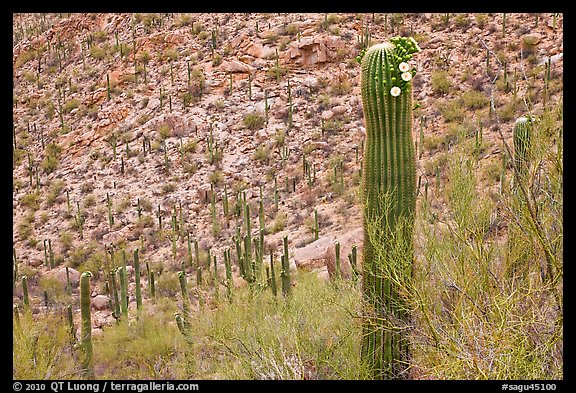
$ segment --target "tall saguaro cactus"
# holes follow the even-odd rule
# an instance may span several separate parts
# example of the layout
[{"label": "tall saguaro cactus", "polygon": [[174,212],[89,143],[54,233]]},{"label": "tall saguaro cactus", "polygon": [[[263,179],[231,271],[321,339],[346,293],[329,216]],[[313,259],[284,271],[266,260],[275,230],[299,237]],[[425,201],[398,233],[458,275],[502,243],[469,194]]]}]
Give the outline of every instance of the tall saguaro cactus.
[{"label": "tall saguaro cactus", "polygon": [[89,379],[93,378],[93,346],[91,332],[92,325],[91,321],[90,278],[93,274],[89,271],[85,271],[80,278],[80,294],[81,316],[81,346],[83,354],[82,365],[82,373]]},{"label": "tall saguaro cactus", "polygon": [[414,146],[411,135],[412,125],[412,95],[411,80],[416,70],[409,64],[412,54],[421,50],[413,39],[397,37],[371,47],[360,58],[362,69],[361,93],[367,133],[363,167],[364,229],[365,233],[363,276],[364,312],[365,317],[362,350],[362,356],[372,371],[375,379],[405,378],[409,355],[406,328],[409,322],[409,316],[405,304],[405,294],[399,287],[410,279],[413,254],[412,247],[412,233],[416,196],[416,179]]}]

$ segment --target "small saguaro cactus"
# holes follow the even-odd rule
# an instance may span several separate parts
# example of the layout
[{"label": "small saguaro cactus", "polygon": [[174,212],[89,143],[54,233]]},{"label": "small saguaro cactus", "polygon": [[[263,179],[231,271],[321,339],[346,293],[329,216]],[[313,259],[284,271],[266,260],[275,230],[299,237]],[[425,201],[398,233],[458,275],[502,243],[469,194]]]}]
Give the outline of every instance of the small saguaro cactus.
[{"label": "small saguaro cactus", "polygon": [[90,282],[92,275],[91,271],[85,271],[80,278],[80,294],[81,316],[81,346],[83,355],[82,362],[82,371],[85,376],[90,379],[93,375],[93,346],[91,333],[92,327],[91,317]]},{"label": "small saguaro cactus", "polygon": [[22,286],[23,290],[23,300],[25,312],[30,310],[30,306],[27,281],[27,277],[25,274],[21,279]]},{"label": "small saguaro cactus", "polygon": [[139,249],[135,249],[133,253],[134,261],[134,265],[135,283],[136,285],[135,292],[137,309],[140,310],[142,307],[141,282],[140,284],[140,272],[139,253]]},{"label": "small saguaro cactus", "polygon": [[516,179],[524,177],[528,169],[530,152],[532,139],[531,137],[532,129],[532,120],[528,117],[521,117],[516,120],[513,130],[514,160],[514,164]]},{"label": "small saguaro cactus", "polygon": [[120,304],[121,312],[124,317],[128,317],[128,302],[127,283],[126,266],[121,266],[116,270],[119,274],[120,280]]},{"label": "small saguaro cactus", "polygon": [[179,271],[178,275],[181,291],[182,298],[183,320],[183,325],[184,331],[188,332],[190,329],[191,307],[189,295],[187,287],[187,282],[186,278],[185,271]]},{"label": "small saguaro cactus", "polygon": [[[398,281],[405,282],[410,279],[413,255],[412,246],[412,234],[416,197],[416,177],[414,144],[412,140],[412,90],[411,81],[416,71],[409,63],[412,54],[421,51],[413,38],[395,37],[386,42],[375,45],[359,56],[362,65],[361,92],[367,133],[363,163],[364,243],[363,286],[365,320],[362,347],[362,357],[372,372],[375,379],[401,378],[409,363],[407,328],[409,317],[403,294],[399,292]],[[382,256],[380,251],[385,253],[386,257]]]},{"label": "small saguaro cactus", "polygon": [[282,267],[281,271],[282,285],[282,292],[285,297],[289,296],[291,291],[290,265],[289,262],[288,241],[288,238],[286,235],[283,239],[284,255],[282,255]]}]

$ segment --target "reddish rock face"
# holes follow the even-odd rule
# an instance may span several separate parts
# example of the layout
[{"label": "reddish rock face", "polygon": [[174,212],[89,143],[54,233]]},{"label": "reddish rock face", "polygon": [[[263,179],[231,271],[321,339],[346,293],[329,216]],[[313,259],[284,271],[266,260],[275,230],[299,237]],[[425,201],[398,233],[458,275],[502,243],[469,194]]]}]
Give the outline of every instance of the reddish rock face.
[{"label": "reddish rock face", "polygon": [[331,36],[304,37],[299,41],[292,42],[287,53],[287,59],[292,62],[306,66],[332,61],[335,59],[336,51],[345,47],[344,43],[339,37]]}]

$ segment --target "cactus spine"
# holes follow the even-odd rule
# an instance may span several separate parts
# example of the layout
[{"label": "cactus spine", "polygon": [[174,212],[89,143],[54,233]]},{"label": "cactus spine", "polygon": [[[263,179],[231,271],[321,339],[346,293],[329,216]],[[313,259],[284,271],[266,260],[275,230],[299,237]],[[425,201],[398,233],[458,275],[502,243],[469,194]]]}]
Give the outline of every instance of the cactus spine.
[{"label": "cactus spine", "polygon": [[527,117],[521,117],[516,120],[513,130],[514,160],[515,173],[517,177],[517,180],[524,177],[527,173],[529,162],[529,157],[531,145],[531,135],[532,121]]},{"label": "cactus spine", "polygon": [[85,376],[90,379],[93,375],[93,361],[92,357],[93,351],[93,346],[91,334],[92,323],[91,320],[91,312],[90,308],[91,304],[90,297],[90,278],[93,274],[89,271],[85,271],[80,278],[80,293],[81,315],[81,331],[82,337],[81,342],[81,346],[83,354],[82,365],[82,371]]},{"label": "cactus spine", "polygon": [[[361,57],[362,71],[361,92],[367,132],[363,168],[364,227],[365,233],[363,286],[365,315],[362,356],[372,370],[374,379],[398,378],[409,360],[408,340],[402,326],[396,326],[392,329],[385,327],[396,321],[403,325],[408,321],[409,317],[400,294],[391,280],[394,276],[406,281],[411,275],[412,253],[412,227],[414,218],[416,189],[415,152],[411,136],[412,122],[412,97],[411,80],[416,71],[407,63],[412,58],[412,54],[421,50],[413,39],[396,37],[387,42],[373,46]],[[392,258],[379,258],[378,248],[391,243],[391,249],[399,250],[392,240],[404,248],[403,252],[392,254],[394,266],[384,266]]]}]

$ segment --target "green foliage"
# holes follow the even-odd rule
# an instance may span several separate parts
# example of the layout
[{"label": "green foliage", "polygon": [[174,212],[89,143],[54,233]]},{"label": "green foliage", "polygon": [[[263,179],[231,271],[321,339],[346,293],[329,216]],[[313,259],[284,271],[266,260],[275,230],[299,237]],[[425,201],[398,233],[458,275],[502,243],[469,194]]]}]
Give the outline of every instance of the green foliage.
[{"label": "green foliage", "polygon": [[78,108],[80,104],[79,100],[75,99],[72,99],[68,101],[62,106],[62,109],[63,113],[70,113],[73,109]]},{"label": "green foliage", "polygon": [[267,230],[268,233],[274,234],[282,231],[285,229],[287,222],[287,213],[282,211],[279,211],[276,215],[273,222]]},{"label": "green foliage", "polygon": [[433,70],[431,76],[432,89],[435,94],[441,95],[449,93],[452,86],[452,83],[449,77],[449,73],[444,70],[438,70],[440,71]]},{"label": "green foliage", "polygon": [[105,58],[107,54],[105,49],[101,47],[95,45],[91,47],[89,52],[91,57],[98,60],[101,60]]},{"label": "green foliage", "polygon": [[253,154],[252,155],[252,159],[257,161],[264,162],[268,162],[270,158],[271,151],[271,147],[267,145],[259,145],[255,150]]},{"label": "green foliage", "polygon": [[57,169],[59,163],[58,158],[52,155],[47,155],[44,159],[41,164],[41,167],[45,173],[49,174],[50,173]]},{"label": "green foliage", "polygon": [[265,123],[265,120],[263,116],[259,113],[255,112],[251,112],[251,113],[246,114],[243,119],[243,124],[245,128],[252,130],[257,130],[262,128]]},{"label": "green foliage", "polygon": [[462,106],[462,103],[460,99],[455,98],[455,99],[448,100],[440,102],[438,106],[440,111],[446,122],[462,122],[464,118],[464,114]]},{"label": "green foliage", "polygon": [[95,367],[99,370],[98,377],[104,379],[120,378],[125,379],[179,379],[188,377],[180,364],[183,359],[183,340],[173,322],[173,314],[177,310],[174,301],[167,299],[158,299],[154,314],[143,314],[137,319],[131,321],[129,325],[125,323],[121,323],[111,328],[105,329],[102,336],[94,339],[97,350],[94,354]]},{"label": "green foliage", "polygon": [[76,355],[70,345],[70,336],[69,329],[60,315],[43,315],[37,318],[29,314],[24,313],[19,316],[19,323],[13,328],[13,368],[12,375],[14,379],[23,380],[35,380],[80,378],[80,368],[76,360]]},{"label": "green foliage", "polygon": [[462,102],[465,107],[471,110],[475,110],[484,108],[488,105],[489,101],[487,96],[481,92],[474,90],[470,90],[463,93],[461,97]]},{"label": "green foliage", "polygon": [[36,210],[39,208],[40,200],[40,194],[38,193],[29,193],[21,197],[20,201],[21,205],[32,210]]}]

